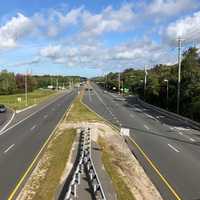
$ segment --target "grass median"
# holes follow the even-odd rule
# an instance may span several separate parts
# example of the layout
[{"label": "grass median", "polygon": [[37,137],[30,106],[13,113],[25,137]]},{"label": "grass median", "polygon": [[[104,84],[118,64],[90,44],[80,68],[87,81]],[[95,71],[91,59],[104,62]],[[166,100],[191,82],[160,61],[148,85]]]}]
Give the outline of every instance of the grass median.
[{"label": "grass median", "polygon": [[104,121],[99,117],[97,116],[95,112],[90,111],[81,101],[83,96],[83,92],[81,92],[81,94],[76,98],[74,102],[71,110],[67,118],[65,119],[68,121],[76,123],[79,122],[89,122]]},{"label": "grass median", "polygon": [[39,183],[40,187],[35,193],[33,200],[46,200],[46,199],[50,200],[55,198],[55,193],[56,195],[58,184],[59,186],[60,178],[65,168],[67,160],[68,160],[69,156],[76,133],[76,129],[69,129],[58,135],[47,150],[47,152],[50,158],[49,157],[48,164],[48,169],[44,178]]},{"label": "grass median", "polygon": [[123,176],[119,173],[120,163],[119,156],[106,142],[102,137],[99,137],[98,139],[98,143],[100,146],[102,150],[102,161],[104,165],[105,169],[111,178],[113,184],[116,192],[117,194],[117,199],[120,200],[135,200],[134,196],[133,195],[130,190],[126,184],[123,179]]},{"label": "grass median", "polygon": [[[37,104],[51,96],[55,95],[58,92],[51,90],[49,90],[39,89],[32,92],[28,93],[28,105],[26,105],[25,94],[21,94],[7,95],[0,95],[0,104],[4,104],[9,107],[15,110],[19,110],[32,105]],[[21,98],[21,102],[20,100]]]},{"label": "grass median", "polygon": [[[117,161],[117,157],[118,155],[112,151],[109,147],[109,146],[103,138],[99,137],[99,141],[98,139],[99,144],[102,148],[102,161],[105,168],[112,181],[117,194],[117,199],[120,200],[125,200],[123,199],[130,200],[135,200],[130,190],[124,181],[118,169]],[[104,122],[96,113],[91,111],[82,103],[81,102],[83,94],[81,94],[74,102],[73,106],[66,120],[72,122],[100,122]]]}]

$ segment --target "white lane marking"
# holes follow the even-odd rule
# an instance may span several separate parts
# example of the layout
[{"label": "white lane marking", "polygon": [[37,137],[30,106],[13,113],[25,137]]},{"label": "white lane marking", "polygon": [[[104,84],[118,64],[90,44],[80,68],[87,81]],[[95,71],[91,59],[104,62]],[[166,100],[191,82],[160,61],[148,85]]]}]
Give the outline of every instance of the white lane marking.
[{"label": "white lane marking", "polygon": [[196,140],[192,138],[188,138],[191,140],[189,141],[195,142]]},{"label": "white lane marking", "polygon": [[178,131],[178,134],[181,135],[186,138],[193,142],[197,141],[191,137],[188,136],[183,134],[182,132]]},{"label": "white lane marking", "polygon": [[10,150],[16,145],[14,144],[11,145],[3,152],[6,153]]},{"label": "white lane marking", "polygon": [[30,130],[33,131],[36,127],[36,125],[33,126],[33,128],[32,126]]},{"label": "white lane marking", "polygon": [[49,115],[44,115],[43,119],[44,118],[45,120],[48,116]]},{"label": "white lane marking", "polygon": [[156,121],[158,120],[154,117],[146,113],[144,113],[147,117]]},{"label": "white lane marking", "polygon": [[3,132],[8,126],[12,121],[15,116],[16,112],[13,112],[11,119],[6,123],[8,124],[4,124],[6,125],[0,130],[0,132]]},{"label": "white lane marking", "polygon": [[179,153],[180,151],[170,144],[168,144],[169,147],[176,152]]},{"label": "white lane marking", "polygon": [[148,130],[150,130],[150,128],[146,125],[143,126]]},{"label": "white lane marking", "polygon": [[183,133],[179,131],[178,134],[183,136]]},{"label": "white lane marking", "polygon": [[188,131],[192,129],[181,127],[177,127],[175,126],[171,128],[182,131]]},{"label": "white lane marking", "polygon": [[[38,110],[32,113],[20,121],[16,123],[7,129],[5,130],[0,132],[0,137],[2,135],[11,129],[20,124],[34,115],[41,111],[45,108],[54,103],[66,95],[63,95],[61,96],[58,97],[58,99],[57,97],[55,101],[50,102],[46,104],[44,104],[46,105],[42,107]],[[67,93],[66,96],[68,94],[73,94],[71,93]]]}]

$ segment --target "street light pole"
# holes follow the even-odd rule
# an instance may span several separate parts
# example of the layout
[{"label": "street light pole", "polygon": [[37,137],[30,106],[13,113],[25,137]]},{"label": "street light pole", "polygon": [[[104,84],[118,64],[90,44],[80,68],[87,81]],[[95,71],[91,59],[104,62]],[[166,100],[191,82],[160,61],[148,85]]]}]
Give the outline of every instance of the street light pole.
[{"label": "street light pole", "polygon": [[168,82],[170,82],[166,79],[163,81],[166,82],[167,86],[167,109],[168,111],[168,106],[169,92],[169,86]]},{"label": "street light pole", "polygon": [[181,51],[182,39],[180,36],[178,39],[178,76],[177,91],[177,114],[179,114],[180,110],[180,96],[181,80]]},{"label": "street light pole", "polygon": [[145,74],[144,79],[144,100],[146,95],[146,91],[147,77],[148,73],[145,65],[144,70]]},{"label": "street light pole", "polygon": [[27,79],[28,72],[26,70],[25,79],[25,96],[26,106],[28,106],[28,92]]},{"label": "street light pole", "polygon": [[121,88],[120,80],[121,82],[120,71],[118,74],[118,91],[120,96],[120,86]]}]

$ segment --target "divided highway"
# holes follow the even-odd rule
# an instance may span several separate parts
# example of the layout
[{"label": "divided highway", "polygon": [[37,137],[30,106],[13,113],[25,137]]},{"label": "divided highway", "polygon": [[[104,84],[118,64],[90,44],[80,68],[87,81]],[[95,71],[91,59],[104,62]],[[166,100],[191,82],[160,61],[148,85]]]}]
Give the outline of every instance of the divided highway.
[{"label": "divided highway", "polygon": [[[191,128],[183,121],[179,119],[175,120],[164,114],[162,115],[151,108],[145,108],[137,101],[132,98],[126,99],[116,94],[105,92],[100,88],[96,84],[92,83],[93,91],[86,91],[83,102],[99,114],[111,122],[119,127],[125,127],[130,129],[131,133],[131,137],[141,148],[144,153],[145,151],[146,158],[142,155],[140,150],[134,145],[129,143],[130,148],[143,166],[145,170],[158,189],[165,200],[200,200],[200,188],[199,184],[200,178],[200,132]],[[148,160],[153,161],[151,166]]]},{"label": "divided highway", "polygon": [[19,117],[16,122],[9,127],[6,131],[0,132],[0,200],[7,200],[13,191],[16,187],[20,180],[31,164],[43,145],[54,129],[63,115],[66,110],[69,106],[75,97],[77,93],[75,90],[69,93],[64,93],[58,97],[52,99],[36,107],[30,111],[26,111],[25,113],[20,113]]}]

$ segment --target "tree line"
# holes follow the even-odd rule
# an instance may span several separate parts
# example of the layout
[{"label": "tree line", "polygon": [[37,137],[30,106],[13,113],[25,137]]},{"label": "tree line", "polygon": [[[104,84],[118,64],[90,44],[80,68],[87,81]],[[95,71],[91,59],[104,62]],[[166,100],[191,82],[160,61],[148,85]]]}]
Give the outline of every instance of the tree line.
[{"label": "tree line", "polygon": [[6,70],[2,70],[0,73],[0,95],[7,95],[12,94],[23,93],[25,90],[25,77],[26,75],[27,81],[27,86],[28,92],[31,92],[36,89],[43,88],[48,88],[48,86],[52,85],[54,90],[58,87],[68,87],[72,82],[75,83],[80,81],[80,77],[76,76],[60,76],[44,75],[38,76],[40,75],[36,75],[26,74],[28,75],[19,74],[15,74]]},{"label": "tree line", "polygon": [[[127,69],[122,72],[120,82],[121,88],[128,88],[129,92],[152,104],[163,108],[168,109],[173,112],[176,112],[177,98],[177,86],[178,68],[178,64],[171,65],[167,65],[159,64],[148,70],[146,89],[144,91],[144,77],[145,73],[144,70],[138,69]],[[181,82],[180,101],[180,114],[195,120],[200,121],[200,62],[199,49],[192,47],[184,52],[182,56]],[[113,90],[118,91],[118,73],[112,73],[112,72],[103,77],[99,77],[95,78],[98,83],[109,90]],[[168,95],[169,97],[167,102],[167,82],[168,84]]]}]

